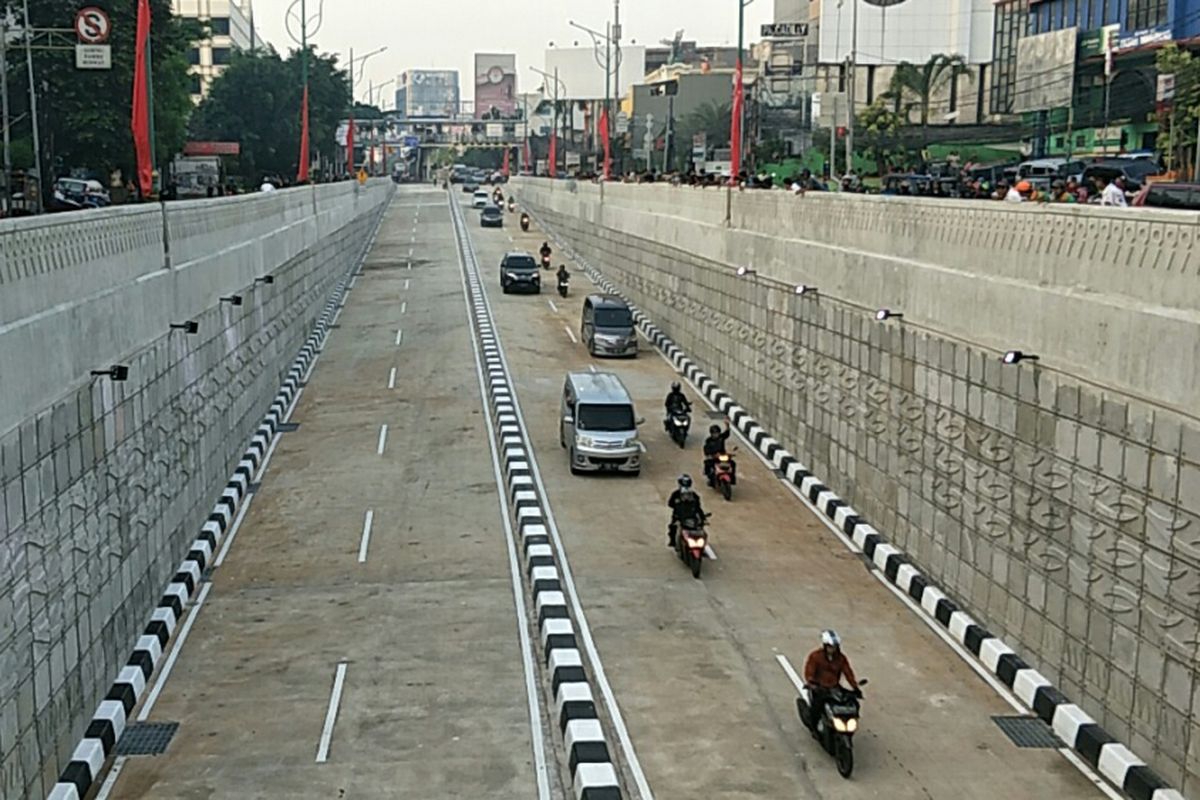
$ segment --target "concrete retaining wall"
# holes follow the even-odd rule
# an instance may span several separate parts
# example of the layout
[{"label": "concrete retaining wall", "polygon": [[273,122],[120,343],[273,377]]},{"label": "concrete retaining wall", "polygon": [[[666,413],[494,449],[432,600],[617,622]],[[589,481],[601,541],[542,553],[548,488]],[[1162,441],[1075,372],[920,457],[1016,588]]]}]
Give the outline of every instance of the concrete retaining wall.
[{"label": "concrete retaining wall", "polygon": [[[344,184],[154,208],[119,209],[5,223],[0,229],[0,445],[0,797],[43,798],[66,761],[232,471],[340,275],[355,265],[392,189],[386,181],[362,188]],[[116,362],[130,366],[128,382],[89,378],[88,372]],[[199,335],[168,330],[169,322],[198,321]],[[219,296],[241,295],[241,307],[218,301]],[[254,283],[269,273],[274,284]]]},{"label": "concrete retaining wall", "polygon": [[[603,203],[597,186],[518,180],[517,196],[597,266],[789,449],[911,556],[967,609],[1186,795],[1200,793],[1200,407],[1200,301],[1194,217],[1080,209],[1055,210],[849,197],[797,198],[781,192],[735,195],[731,228],[724,225],[724,194],[666,187],[606,186]],[[1004,368],[998,351],[1012,347],[1041,354],[1043,361]],[[879,306],[905,312],[905,318],[881,325],[873,317]],[[1162,244],[1135,250],[1123,243],[1126,234]],[[796,296],[793,285],[818,284],[820,295]],[[759,275],[738,279],[737,265],[754,265]]]}]

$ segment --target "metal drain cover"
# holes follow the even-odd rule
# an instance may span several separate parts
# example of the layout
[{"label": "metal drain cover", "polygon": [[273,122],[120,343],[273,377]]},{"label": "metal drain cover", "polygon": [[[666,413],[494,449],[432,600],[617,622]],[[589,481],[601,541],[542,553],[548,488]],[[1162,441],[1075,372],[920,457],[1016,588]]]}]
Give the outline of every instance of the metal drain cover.
[{"label": "metal drain cover", "polygon": [[117,755],[131,756],[136,755],[158,755],[164,753],[179,726],[179,722],[149,723],[142,722],[134,724],[126,728],[116,746],[115,751]]},{"label": "metal drain cover", "polygon": [[1051,728],[1042,720],[1036,717],[1020,716],[992,716],[993,720],[1015,745],[1022,748],[1041,748],[1056,749],[1064,747],[1062,741],[1057,738]]},{"label": "metal drain cover", "polygon": [[277,430],[282,433],[295,432],[299,427],[299,423],[292,423],[279,423],[277,426]]}]

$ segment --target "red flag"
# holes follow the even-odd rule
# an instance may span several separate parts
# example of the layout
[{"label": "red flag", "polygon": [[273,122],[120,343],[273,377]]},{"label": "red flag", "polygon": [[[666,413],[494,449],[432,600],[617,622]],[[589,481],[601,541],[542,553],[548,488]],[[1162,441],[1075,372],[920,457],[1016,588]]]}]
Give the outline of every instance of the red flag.
[{"label": "red flag", "polygon": [[307,182],[309,178],[310,154],[308,100],[308,87],[306,83],[303,90],[301,116],[301,135],[299,164],[297,180],[301,183]]},{"label": "red flag", "polygon": [[600,117],[601,137],[603,148],[604,160],[603,173],[605,181],[611,179],[611,161],[610,150],[611,146],[609,128],[609,118],[607,106],[602,109]]},{"label": "red flag", "polygon": [[351,111],[347,136],[347,170],[350,177],[355,175],[354,151],[355,145],[355,122],[353,116],[353,112]]},{"label": "red flag", "polygon": [[151,24],[151,12],[148,0],[138,0],[138,12],[136,30],[134,82],[133,87],[131,128],[134,142],[137,180],[143,198],[149,197],[153,187],[153,159],[150,132],[149,83],[149,65],[147,57]]},{"label": "red flag", "polygon": [[526,139],[523,146],[523,171],[527,174],[533,174],[533,167],[531,161],[531,153],[528,139]]},{"label": "red flag", "polygon": [[735,185],[741,172],[742,121],[743,101],[744,90],[743,85],[743,71],[740,53],[735,65],[732,111],[731,130],[731,171],[730,182]]},{"label": "red flag", "polygon": [[557,149],[557,131],[552,131],[549,146],[549,176],[552,178],[556,177]]},{"label": "red flag", "polygon": [[503,152],[503,159],[502,172],[507,178],[510,174],[510,153],[507,146]]}]

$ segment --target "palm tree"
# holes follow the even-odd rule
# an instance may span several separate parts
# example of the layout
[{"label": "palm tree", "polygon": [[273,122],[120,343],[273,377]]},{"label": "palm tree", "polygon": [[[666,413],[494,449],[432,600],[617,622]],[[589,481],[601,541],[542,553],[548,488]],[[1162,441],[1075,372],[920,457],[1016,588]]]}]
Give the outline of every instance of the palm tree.
[{"label": "palm tree", "polygon": [[970,75],[970,70],[962,55],[935,54],[921,66],[903,61],[898,64],[892,76],[886,96],[894,101],[896,113],[900,113],[903,104],[905,117],[915,108],[919,109],[921,126],[927,127],[932,99],[945,83],[961,75]]},{"label": "palm tree", "polygon": [[727,146],[730,140],[731,130],[731,103],[715,103],[710,101],[699,106],[685,117],[681,128],[693,134],[702,132],[706,134],[709,146]]}]

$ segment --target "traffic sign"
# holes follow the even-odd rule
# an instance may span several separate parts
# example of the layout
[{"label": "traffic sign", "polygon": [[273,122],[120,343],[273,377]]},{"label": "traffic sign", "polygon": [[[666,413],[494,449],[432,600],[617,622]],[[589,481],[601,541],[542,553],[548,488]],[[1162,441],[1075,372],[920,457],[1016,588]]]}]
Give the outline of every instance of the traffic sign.
[{"label": "traffic sign", "polygon": [[111,46],[107,44],[75,44],[76,68],[93,70],[102,69],[111,69]]},{"label": "traffic sign", "polygon": [[808,36],[809,30],[809,24],[806,22],[778,22],[774,23],[766,23],[761,26],[761,36],[764,38],[803,38]]},{"label": "traffic sign", "polygon": [[111,32],[111,25],[110,18],[104,10],[94,6],[88,6],[79,10],[75,16],[74,29],[81,43],[94,45],[106,42]]}]

